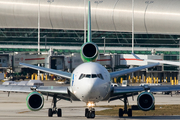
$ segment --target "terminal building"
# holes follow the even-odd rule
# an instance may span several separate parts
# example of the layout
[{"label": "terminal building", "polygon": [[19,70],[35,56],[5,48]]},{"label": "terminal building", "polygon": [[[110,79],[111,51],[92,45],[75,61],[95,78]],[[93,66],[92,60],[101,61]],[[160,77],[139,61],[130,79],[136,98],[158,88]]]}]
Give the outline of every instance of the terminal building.
[{"label": "terminal building", "polygon": [[[84,34],[84,29],[87,29],[86,23],[87,24],[87,0],[40,0],[39,4],[37,0],[13,0],[9,1],[5,0],[0,0],[1,5],[0,10],[0,52],[4,53],[17,52],[33,52],[37,51],[38,37],[38,11],[40,7],[40,38],[41,52],[49,51],[50,47],[59,54],[68,54],[77,53],[80,51],[80,47],[84,42],[85,35]],[[180,2],[179,0],[135,0],[134,5],[134,53],[144,55],[157,55],[162,56],[164,60],[180,61],[180,32],[180,10],[179,6]],[[102,0],[104,1],[91,0],[92,32],[92,39],[99,47],[100,53],[113,54],[131,54],[132,40],[132,0]],[[163,77],[177,77],[179,72],[179,71],[177,66],[163,65],[163,69],[160,71],[155,71],[153,72],[164,74]],[[125,66],[126,68],[130,66]]]}]

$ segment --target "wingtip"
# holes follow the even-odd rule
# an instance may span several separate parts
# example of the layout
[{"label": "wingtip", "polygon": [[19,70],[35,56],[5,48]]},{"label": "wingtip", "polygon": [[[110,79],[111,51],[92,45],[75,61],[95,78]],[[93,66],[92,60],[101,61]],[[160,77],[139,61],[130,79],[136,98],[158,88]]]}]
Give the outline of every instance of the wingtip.
[{"label": "wingtip", "polygon": [[141,60],[145,60],[138,57],[138,56],[133,53],[131,53],[136,59]]}]

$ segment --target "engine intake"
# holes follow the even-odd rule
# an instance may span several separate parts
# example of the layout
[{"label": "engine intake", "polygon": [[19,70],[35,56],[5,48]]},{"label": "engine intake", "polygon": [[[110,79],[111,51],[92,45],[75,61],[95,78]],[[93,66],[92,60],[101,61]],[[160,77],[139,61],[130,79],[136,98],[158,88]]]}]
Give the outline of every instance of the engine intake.
[{"label": "engine intake", "polygon": [[151,93],[147,92],[142,92],[137,98],[137,104],[139,108],[140,109],[144,111],[147,111],[153,109],[154,107],[155,100],[153,95]]},{"label": "engine intake", "polygon": [[88,42],[84,44],[81,49],[81,57],[84,62],[87,62],[94,61],[92,62],[96,61],[96,60],[98,56],[98,47],[96,46],[97,45],[91,42]]},{"label": "engine intake", "polygon": [[27,96],[26,101],[26,103],[29,109],[33,111],[37,111],[43,108],[44,104],[44,97],[42,96],[43,95],[37,92],[32,92]]}]

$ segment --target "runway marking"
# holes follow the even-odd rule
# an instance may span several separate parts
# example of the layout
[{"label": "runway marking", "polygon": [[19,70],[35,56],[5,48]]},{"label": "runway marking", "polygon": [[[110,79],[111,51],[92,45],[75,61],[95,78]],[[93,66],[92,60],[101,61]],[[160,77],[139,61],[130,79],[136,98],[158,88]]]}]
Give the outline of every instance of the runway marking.
[{"label": "runway marking", "polygon": [[23,112],[18,112],[18,114],[27,113],[31,111],[21,111]]}]

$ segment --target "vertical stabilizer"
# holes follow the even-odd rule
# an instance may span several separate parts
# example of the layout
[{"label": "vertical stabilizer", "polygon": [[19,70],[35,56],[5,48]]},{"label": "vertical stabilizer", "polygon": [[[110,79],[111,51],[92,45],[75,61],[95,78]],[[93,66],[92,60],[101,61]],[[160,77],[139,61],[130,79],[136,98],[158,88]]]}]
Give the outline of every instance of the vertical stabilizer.
[{"label": "vertical stabilizer", "polygon": [[92,41],[91,38],[91,4],[89,0],[88,2],[88,38],[87,42],[91,42]]},{"label": "vertical stabilizer", "polygon": [[98,48],[96,44],[92,42],[91,27],[91,5],[89,0],[88,5],[88,34],[86,43],[83,44],[81,48],[80,55],[81,53],[81,59],[85,62],[95,62],[97,60],[99,53],[99,52]]}]

